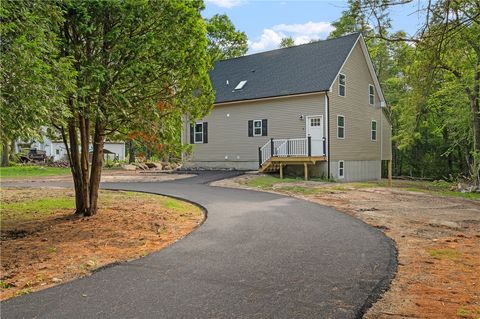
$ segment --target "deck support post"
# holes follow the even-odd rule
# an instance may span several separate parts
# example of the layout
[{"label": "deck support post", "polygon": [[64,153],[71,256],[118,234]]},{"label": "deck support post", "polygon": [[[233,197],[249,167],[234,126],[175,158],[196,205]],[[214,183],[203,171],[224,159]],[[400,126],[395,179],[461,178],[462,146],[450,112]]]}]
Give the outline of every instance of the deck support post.
[{"label": "deck support post", "polygon": [[274,140],[272,137],[270,140],[270,146],[271,152],[270,156],[273,157],[274,157],[275,153],[274,155]]},{"label": "deck support post", "polygon": [[310,134],[307,138],[307,149],[308,157],[311,157],[311,138]]},{"label": "deck support post", "polygon": [[392,160],[388,160],[387,162],[388,166],[388,187],[392,187]]},{"label": "deck support post", "polygon": [[323,148],[323,156],[326,156],[326,138],[324,137],[322,138]]},{"label": "deck support post", "polygon": [[281,179],[285,178],[283,176],[283,163],[280,163],[280,179]]},{"label": "deck support post", "polygon": [[308,181],[308,164],[306,163],[304,163],[304,175],[305,181]]},{"label": "deck support post", "polygon": [[262,154],[261,147],[258,147],[258,151],[259,167],[263,166],[262,165]]}]

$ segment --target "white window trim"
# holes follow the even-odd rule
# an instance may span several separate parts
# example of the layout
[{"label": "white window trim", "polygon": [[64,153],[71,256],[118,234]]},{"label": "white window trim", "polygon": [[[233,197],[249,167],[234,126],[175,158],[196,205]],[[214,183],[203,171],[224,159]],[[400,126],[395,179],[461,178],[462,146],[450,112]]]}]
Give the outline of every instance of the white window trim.
[{"label": "white window trim", "polygon": [[[343,139],[345,139],[346,131],[345,127],[346,125],[345,116],[343,115],[337,115],[337,119],[336,126],[337,126],[336,133],[337,139],[345,140]],[[339,128],[340,126],[338,124],[338,119],[339,117],[343,117],[343,137],[339,137]]]},{"label": "white window trim", "polygon": [[[377,142],[378,138],[378,124],[376,120],[372,120],[371,123],[370,130],[371,128],[370,135],[371,141],[376,142]],[[375,131],[375,139],[372,138],[372,132]],[[375,128],[375,129],[374,131],[372,127],[374,122],[376,123]]]},{"label": "white window trim", "polygon": [[[262,120],[253,120],[253,136],[255,137],[262,136],[263,130],[263,125]],[[255,131],[255,127],[256,129],[255,124],[257,121],[258,123],[259,121],[260,125],[261,126],[256,128],[260,128],[260,134],[256,134]]]},{"label": "white window trim", "polygon": [[[196,122],[194,126],[194,144],[203,144],[204,142],[204,137],[203,139],[204,131],[204,127],[203,122]],[[197,141],[197,133],[200,134],[200,132],[197,132],[196,129],[196,125],[197,125],[200,124],[202,128],[201,135],[201,141]]]},{"label": "white window trim", "polygon": [[[368,89],[368,97],[369,105],[375,105],[375,86],[371,84],[369,84]],[[373,88],[373,99],[373,103],[370,102],[370,98],[372,95],[371,93],[370,95],[370,88]]]},{"label": "white window trim", "polygon": [[[338,161],[337,170],[337,175],[339,179],[344,179],[345,175],[345,164],[344,160],[340,160]],[[340,165],[341,163],[343,167],[342,168],[342,175],[340,175]]]},{"label": "white window trim", "polygon": [[[338,80],[338,96],[342,97],[346,97],[346,79],[346,75],[342,73],[339,73]],[[343,95],[340,94],[340,86],[344,85],[342,86],[344,86],[344,92],[345,94]],[[340,83],[340,77],[343,76],[345,80],[345,83],[343,84]]]}]

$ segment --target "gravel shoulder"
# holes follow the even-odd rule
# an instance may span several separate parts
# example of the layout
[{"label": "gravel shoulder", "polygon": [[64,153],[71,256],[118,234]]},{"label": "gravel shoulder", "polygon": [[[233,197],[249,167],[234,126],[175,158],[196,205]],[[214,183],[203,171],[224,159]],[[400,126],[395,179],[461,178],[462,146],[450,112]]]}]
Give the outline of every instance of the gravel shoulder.
[{"label": "gravel shoulder", "polygon": [[389,289],[377,303],[366,313],[365,318],[480,318],[480,201],[442,196],[395,188],[371,187],[367,185],[312,182],[281,182],[261,187],[251,187],[249,181],[260,177],[248,174],[237,178],[214,182],[215,186],[240,188],[273,192],[300,198],[326,205],[355,217],[381,230],[396,242],[398,253],[398,271]]}]

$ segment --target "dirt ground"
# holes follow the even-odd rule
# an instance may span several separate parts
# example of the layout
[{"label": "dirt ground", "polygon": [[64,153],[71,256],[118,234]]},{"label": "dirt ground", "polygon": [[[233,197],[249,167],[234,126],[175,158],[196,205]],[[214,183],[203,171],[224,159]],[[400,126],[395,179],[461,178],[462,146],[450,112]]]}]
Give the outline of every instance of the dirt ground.
[{"label": "dirt ground", "polygon": [[[316,183],[310,182],[288,183],[289,190],[282,189],[282,183],[276,184],[271,191],[299,197],[335,208],[380,229],[395,241],[398,249],[398,270],[389,290],[383,296],[367,313],[363,318],[480,318],[480,201],[447,197],[382,187],[351,187],[347,184]],[[245,175],[233,179],[216,182],[216,186],[248,188],[244,183],[255,175]],[[296,191],[290,186],[297,186],[303,189],[318,188],[314,193]]]},{"label": "dirt ground", "polygon": [[[204,219],[204,213],[196,206],[161,196],[124,192],[100,191],[100,211],[94,217],[80,218],[73,215],[73,209],[66,208],[50,211],[44,207],[65,202],[66,207],[73,205],[74,195],[73,190],[40,188],[35,189],[1,188],[1,275],[0,299],[4,300],[16,296],[45,288],[89,274],[96,268],[109,264],[134,259],[158,250],[178,240],[196,228]],[[30,204],[47,199],[35,208],[24,210],[21,205]]]}]

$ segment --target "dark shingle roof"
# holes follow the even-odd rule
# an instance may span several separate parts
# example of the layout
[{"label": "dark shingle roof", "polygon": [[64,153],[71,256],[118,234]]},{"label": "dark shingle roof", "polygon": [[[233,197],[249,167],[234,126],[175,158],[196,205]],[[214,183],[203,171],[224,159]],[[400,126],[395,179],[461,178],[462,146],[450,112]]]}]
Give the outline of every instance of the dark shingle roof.
[{"label": "dark shingle roof", "polygon": [[[216,62],[214,68],[210,73],[211,82],[216,93],[215,103],[219,103],[288,95],[323,91],[328,90],[360,34],[355,33],[343,37],[260,53]],[[241,80],[248,80],[242,90],[233,90]],[[229,85],[225,85],[228,79]]]}]

